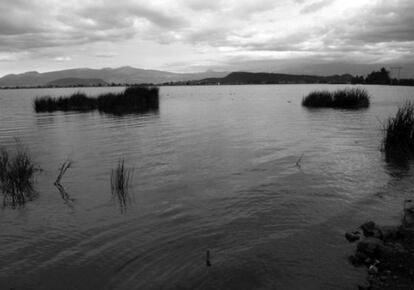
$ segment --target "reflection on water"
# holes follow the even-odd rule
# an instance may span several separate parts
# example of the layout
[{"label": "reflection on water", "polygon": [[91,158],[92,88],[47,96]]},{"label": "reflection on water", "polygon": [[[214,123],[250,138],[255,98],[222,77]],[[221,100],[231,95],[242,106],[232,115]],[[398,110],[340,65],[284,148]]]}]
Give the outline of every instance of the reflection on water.
[{"label": "reflection on water", "polygon": [[71,198],[69,194],[68,194],[63,186],[59,183],[55,183],[54,185],[58,190],[61,196],[64,203],[70,207],[73,207],[73,203],[75,199]]},{"label": "reflection on water", "polygon": [[[39,198],[19,210],[0,209],[0,288],[56,289],[66,284],[69,289],[250,289],[254,288],[311,289],[355,289],[357,283],[365,278],[365,272],[348,264],[346,257],[352,250],[343,237],[344,231],[357,226],[369,218],[383,224],[399,222],[403,199],[409,196],[414,183],[410,163],[400,166],[386,160],[379,149],[381,137],[379,120],[384,120],[395,112],[398,106],[414,93],[413,88],[369,86],[365,87],[372,96],[371,108],[361,111],[309,110],[300,106],[302,97],[314,89],[335,89],[344,86],[309,85],[161,87],[159,111],[147,114],[116,116],[96,112],[80,113],[34,113],[32,101],[36,95],[68,95],[73,91],[66,89],[0,91],[0,144],[13,144],[13,137],[19,137],[30,149],[35,160],[44,171],[37,176]],[[130,180],[130,194],[136,199],[122,213],[111,201],[111,171],[121,155],[134,171],[134,178]],[[53,185],[57,169],[68,155],[74,164],[66,173],[60,189]],[[86,92],[92,95],[124,88],[92,88]],[[210,251],[212,267],[206,267],[206,250]]]},{"label": "reflection on water", "polygon": [[141,111],[121,112],[113,111],[115,112],[108,112],[98,111],[98,113],[102,115],[106,115],[116,117],[128,117],[137,118],[143,115],[157,117],[159,114],[159,108],[152,108],[148,109],[142,110]]}]

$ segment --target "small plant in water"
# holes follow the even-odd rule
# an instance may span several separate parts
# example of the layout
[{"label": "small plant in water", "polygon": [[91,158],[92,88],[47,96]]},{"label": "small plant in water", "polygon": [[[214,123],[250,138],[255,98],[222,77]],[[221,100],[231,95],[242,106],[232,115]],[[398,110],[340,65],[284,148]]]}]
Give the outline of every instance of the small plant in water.
[{"label": "small plant in water", "polygon": [[28,151],[18,144],[17,151],[13,154],[4,148],[0,148],[0,187],[4,197],[3,202],[4,207],[9,205],[13,207],[19,205],[23,205],[27,199],[32,199],[36,193],[33,186],[34,180],[34,174],[36,170]]},{"label": "small plant in water", "polygon": [[127,205],[130,201],[129,190],[129,184],[132,173],[131,169],[125,167],[125,163],[124,159],[120,159],[116,168],[111,170],[111,189],[112,197],[118,201],[121,207],[121,210],[126,209]]}]

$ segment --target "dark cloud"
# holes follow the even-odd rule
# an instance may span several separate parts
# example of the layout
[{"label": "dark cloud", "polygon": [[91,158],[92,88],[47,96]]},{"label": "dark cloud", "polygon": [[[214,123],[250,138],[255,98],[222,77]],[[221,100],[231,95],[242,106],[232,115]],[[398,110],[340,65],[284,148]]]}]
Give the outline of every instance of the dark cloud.
[{"label": "dark cloud", "polygon": [[[366,8],[353,14],[338,18],[326,23],[317,24],[301,31],[291,33],[281,36],[277,34],[262,41],[246,41],[242,43],[233,43],[229,45],[241,46],[242,50],[249,51],[290,52],[305,52],[321,61],[341,60],[346,61],[357,60],[363,62],[388,61],[398,61],[413,57],[414,45],[414,2],[408,1],[395,1],[391,2],[381,1],[374,5],[370,5]],[[325,6],[333,1],[323,1]],[[313,2],[313,4],[321,4],[321,2]]]},{"label": "dark cloud", "polygon": [[185,20],[183,18],[177,17],[175,11],[168,11],[168,9],[161,10],[138,4],[132,1],[120,5],[114,1],[104,1],[106,2],[103,6],[102,3],[96,4],[92,4],[77,11],[76,16],[94,21],[99,29],[106,29],[109,27],[121,27],[130,26],[137,19],[145,19],[150,23],[157,26],[169,29],[172,29],[180,27],[186,24]]},{"label": "dark cloud", "polygon": [[[203,46],[224,58],[237,57],[240,62],[247,63],[256,61],[265,63],[267,59],[284,58],[288,61],[311,59],[322,62],[340,61],[344,63],[357,61],[369,63],[399,61],[414,58],[414,0],[375,1],[364,1],[360,6],[353,0],[350,5],[344,0],[284,0],[280,1],[268,0],[223,0],[213,1],[191,0],[162,1],[126,0],[70,0],[64,1],[48,0],[40,1],[18,0],[1,0],[0,5],[0,57],[2,61],[24,57],[50,54],[51,59],[69,55],[71,50],[85,46],[96,45],[111,42],[111,52],[115,52],[131,39],[151,42],[154,46],[159,44],[170,45]],[[102,58],[119,57],[119,55],[107,54],[103,50],[89,51],[84,55]],[[312,14],[326,9],[326,13]],[[244,53],[246,59],[240,59]]]},{"label": "dark cloud", "polygon": [[414,41],[414,1],[399,1],[398,3],[394,1],[387,1],[389,2],[382,1],[381,5],[377,6],[366,12],[367,17],[361,17],[360,19],[356,19],[352,30],[348,32],[348,36],[351,37],[350,32],[354,32],[354,37],[360,40],[368,42],[380,42],[403,41]]},{"label": "dark cloud", "polygon": [[146,33],[151,34],[151,30],[158,30],[161,34],[168,30],[173,30],[186,25],[183,17],[176,17],[176,13],[171,13],[167,10],[159,10],[138,4],[133,1],[124,1],[123,5],[113,1],[104,1],[96,2],[68,10],[63,7],[55,10],[55,14],[48,13],[49,6],[47,10],[40,3],[20,0],[0,2],[0,11],[8,11],[0,16],[0,51],[8,51],[31,50],[46,47],[72,46],[101,41],[115,42],[129,39],[142,32],[144,38]]},{"label": "dark cloud", "polygon": [[45,24],[42,19],[43,12],[32,2],[20,0],[12,1],[5,0],[0,2],[0,9],[1,13],[0,18],[0,35],[17,35],[36,32],[45,31]]}]

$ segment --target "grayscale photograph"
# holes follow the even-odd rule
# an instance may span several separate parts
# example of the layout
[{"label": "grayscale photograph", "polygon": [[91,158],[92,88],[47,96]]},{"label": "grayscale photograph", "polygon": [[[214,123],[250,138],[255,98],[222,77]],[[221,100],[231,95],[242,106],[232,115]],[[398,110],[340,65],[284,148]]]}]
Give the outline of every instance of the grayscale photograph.
[{"label": "grayscale photograph", "polygon": [[257,290],[414,290],[414,0],[175,0],[0,0],[0,290]]}]

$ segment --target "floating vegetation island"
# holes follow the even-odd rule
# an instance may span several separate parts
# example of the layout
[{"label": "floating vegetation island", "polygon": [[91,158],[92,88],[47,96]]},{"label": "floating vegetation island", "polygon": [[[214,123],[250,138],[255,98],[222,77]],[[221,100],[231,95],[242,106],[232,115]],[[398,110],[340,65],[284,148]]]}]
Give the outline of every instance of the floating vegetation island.
[{"label": "floating vegetation island", "polygon": [[312,92],[302,99],[302,105],[306,107],[321,108],[327,108],[350,109],[355,109],[368,108],[370,104],[370,98],[368,94],[364,89],[355,88],[353,89],[348,89],[338,90],[333,92],[327,91],[316,91]]},{"label": "floating vegetation island", "polygon": [[102,94],[97,97],[89,97],[85,94],[80,92],[72,94],[71,96],[66,96],[55,98],[49,96],[37,97],[34,102],[34,108],[36,112],[70,111],[88,111],[97,110],[101,112],[117,114],[132,113],[143,113],[153,111],[157,111],[159,107],[159,89],[156,87],[151,87],[137,86],[135,87],[129,87],[120,93],[108,93]]}]

